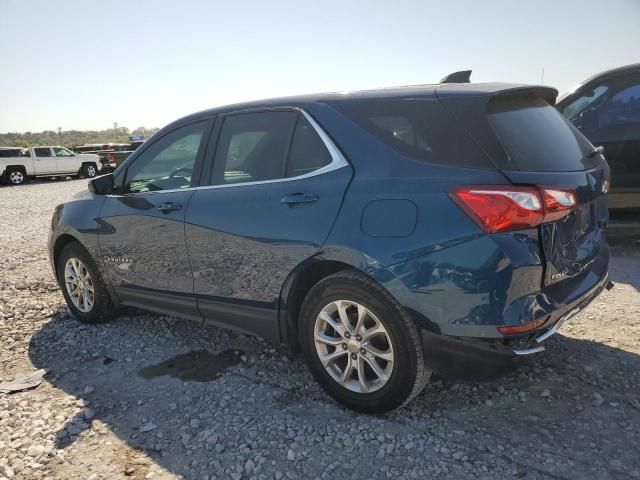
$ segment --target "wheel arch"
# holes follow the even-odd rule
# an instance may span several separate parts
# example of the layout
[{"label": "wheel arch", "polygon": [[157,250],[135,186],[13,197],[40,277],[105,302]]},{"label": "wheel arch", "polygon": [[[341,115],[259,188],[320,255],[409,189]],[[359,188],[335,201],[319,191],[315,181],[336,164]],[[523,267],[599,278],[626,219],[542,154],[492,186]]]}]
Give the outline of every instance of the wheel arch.
[{"label": "wheel arch", "polygon": [[118,305],[119,301],[114,289],[109,280],[102,263],[99,258],[92,254],[92,250],[85,245],[80,238],[72,233],[65,232],[58,236],[50,250],[55,278],[59,283],[58,272],[58,263],[62,250],[68,245],[72,243],[78,243],[88,254],[93,260],[97,267],[98,271],[102,277],[112,301],[114,305]]},{"label": "wheel arch", "polygon": [[8,176],[11,171],[19,170],[18,171],[22,172],[25,182],[29,177],[25,166],[20,164],[15,164],[17,165],[6,165],[4,169],[4,171],[1,178],[5,183],[9,183],[9,178]]},{"label": "wheel arch", "polygon": [[302,264],[290,274],[285,283],[280,296],[279,320],[280,336],[282,342],[287,343],[296,353],[300,350],[298,339],[298,316],[304,300],[311,288],[323,279],[340,271],[352,269],[367,273],[353,265],[340,260],[318,259],[314,258]]},{"label": "wheel arch", "polygon": [[86,251],[86,248],[78,238],[70,234],[66,233],[59,236],[56,240],[54,244],[52,253],[53,255],[53,265],[55,274],[57,279],[57,267],[60,255],[62,251],[65,247],[71,243],[77,243],[83,247]]}]

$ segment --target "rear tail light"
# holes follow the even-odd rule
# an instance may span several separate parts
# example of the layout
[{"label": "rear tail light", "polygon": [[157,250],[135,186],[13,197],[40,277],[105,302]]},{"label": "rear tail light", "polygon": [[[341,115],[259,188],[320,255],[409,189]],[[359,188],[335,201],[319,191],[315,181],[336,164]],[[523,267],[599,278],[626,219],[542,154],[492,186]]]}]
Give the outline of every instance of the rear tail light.
[{"label": "rear tail light", "polygon": [[570,190],[564,190],[549,188],[540,188],[544,199],[545,207],[545,215],[544,222],[549,222],[557,220],[568,214],[577,203],[575,194],[576,193]]},{"label": "rear tail light", "polygon": [[519,230],[532,228],[542,223],[556,221],[569,213],[577,203],[575,194],[572,190],[568,190],[545,187],[493,186],[466,186],[455,188],[450,191],[450,196],[485,232],[490,233]]}]

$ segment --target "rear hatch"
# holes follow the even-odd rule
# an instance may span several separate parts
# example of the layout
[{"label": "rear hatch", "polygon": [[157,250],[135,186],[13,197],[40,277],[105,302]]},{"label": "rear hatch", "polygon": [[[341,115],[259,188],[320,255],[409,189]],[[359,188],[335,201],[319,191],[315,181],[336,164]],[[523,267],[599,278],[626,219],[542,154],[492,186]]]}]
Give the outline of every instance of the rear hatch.
[{"label": "rear hatch", "polygon": [[541,189],[550,188],[574,193],[576,203],[558,220],[543,223],[540,227],[542,252],[546,263],[544,284],[549,285],[580,275],[588,270],[606,242],[605,231],[608,216],[605,196],[609,180],[609,169],[603,156],[596,151],[586,138],[553,107],[556,91],[546,87],[511,87],[487,95],[462,97],[458,95],[439,94],[440,100],[487,154],[505,177],[515,185],[535,186]]}]

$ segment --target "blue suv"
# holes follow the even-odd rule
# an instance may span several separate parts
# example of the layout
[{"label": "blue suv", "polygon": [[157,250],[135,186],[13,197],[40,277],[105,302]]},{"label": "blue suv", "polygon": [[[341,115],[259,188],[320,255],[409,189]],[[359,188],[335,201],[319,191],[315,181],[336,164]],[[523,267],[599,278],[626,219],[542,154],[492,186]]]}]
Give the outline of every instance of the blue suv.
[{"label": "blue suv", "polygon": [[543,351],[543,341],[608,286],[609,251],[605,236],[609,171],[605,158],[553,106],[557,92],[552,88],[525,85],[445,83],[357,92],[301,96],[220,107],[185,117],[160,130],[112,173],[89,181],[89,190],[54,210],[49,247],[52,264],[69,308],[81,322],[100,323],[114,316],[119,305],[131,306],[234,329],[301,349],[314,376],[328,394],[347,406],[365,412],[385,412],[405,405],[425,387],[432,371],[447,371],[464,361],[507,359]]}]

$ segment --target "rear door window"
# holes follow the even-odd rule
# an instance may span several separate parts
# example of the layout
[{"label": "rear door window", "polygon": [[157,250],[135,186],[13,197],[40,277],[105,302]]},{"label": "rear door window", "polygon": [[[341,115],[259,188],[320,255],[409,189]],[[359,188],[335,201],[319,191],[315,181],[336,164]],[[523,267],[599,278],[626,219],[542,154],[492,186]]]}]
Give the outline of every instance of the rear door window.
[{"label": "rear door window", "polygon": [[34,152],[37,157],[51,157],[52,155],[51,149],[47,147],[42,147],[38,148],[34,148]]},{"label": "rear door window", "polygon": [[285,168],[291,137],[295,124],[297,113],[290,111],[273,111],[269,112],[243,113],[228,115],[224,120],[217,144],[214,163],[213,184],[218,185],[272,180],[282,178],[285,173]]},{"label": "rear door window", "polygon": [[503,97],[497,96],[487,104],[487,117],[502,145],[509,156],[510,164],[518,170],[527,171],[578,171],[598,165],[599,157],[588,158],[588,154],[593,151],[593,147],[585,137],[552,106],[545,99],[530,97]]}]

